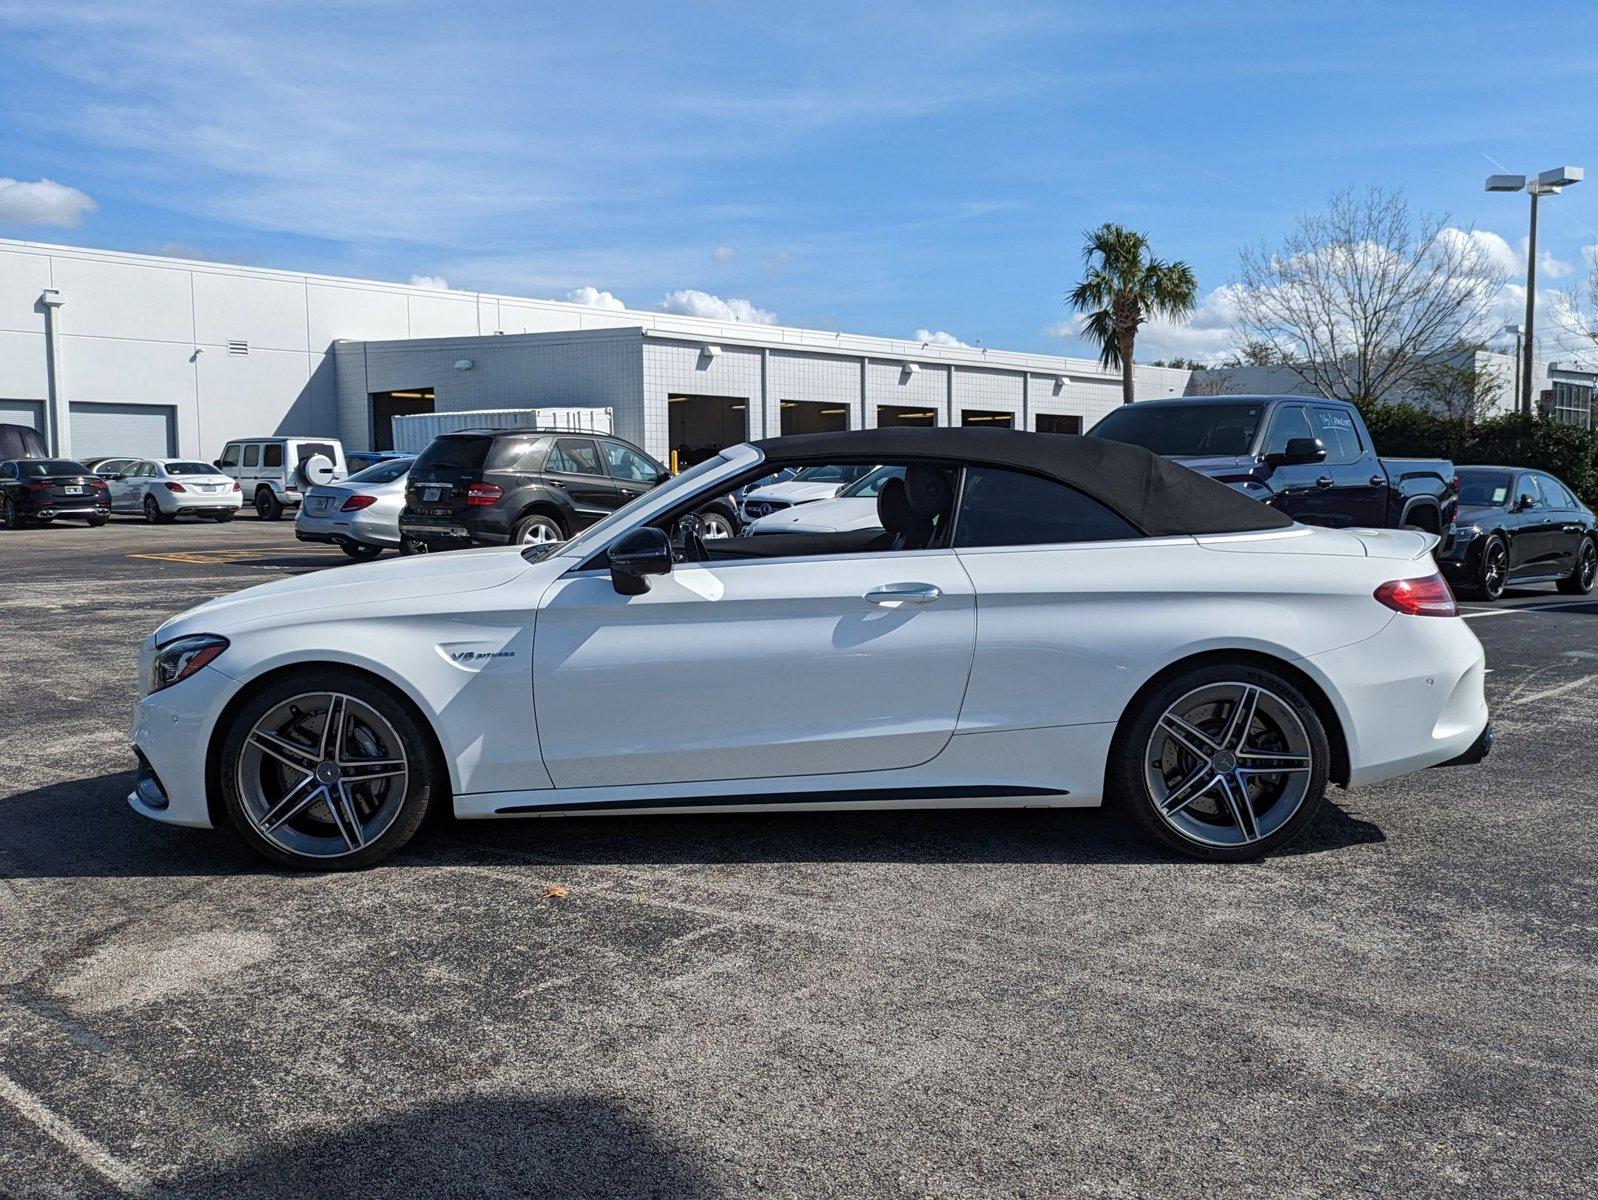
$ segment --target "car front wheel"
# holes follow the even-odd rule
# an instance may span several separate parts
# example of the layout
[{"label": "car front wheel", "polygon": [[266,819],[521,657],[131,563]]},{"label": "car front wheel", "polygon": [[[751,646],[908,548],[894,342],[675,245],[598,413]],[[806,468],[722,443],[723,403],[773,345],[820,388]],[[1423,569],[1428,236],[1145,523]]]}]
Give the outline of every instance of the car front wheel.
[{"label": "car front wheel", "polygon": [[375,864],[407,843],[424,821],[432,804],[445,794],[443,768],[429,735],[411,706],[384,686],[343,669],[311,668],[262,688],[236,713],[224,736],[220,765],[221,796],[230,819],[245,841],[270,860],[308,871],[354,869]]},{"label": "car front wheel", "polygon": [[1214,664],[1180,673],[1147,695],[1119,730],[1111,754],[1107,779],[1111,797],[1124,805],[1148,836],[1188,856],[1211,861],[1242,861],[1255,858],[1290,843],[1313,825],[1323,807],[1330,757],[1328,737],[1316,709],[1293,682],[1271,670],[1254,666]]}]

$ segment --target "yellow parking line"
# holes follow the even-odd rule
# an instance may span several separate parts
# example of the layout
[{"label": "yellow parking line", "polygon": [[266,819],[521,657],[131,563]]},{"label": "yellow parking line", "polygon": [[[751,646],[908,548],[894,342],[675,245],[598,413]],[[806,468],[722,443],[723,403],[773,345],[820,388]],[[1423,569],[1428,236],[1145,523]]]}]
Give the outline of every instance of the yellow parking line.
[{"label": "yellow parking line", "polygon": [[185,552],[153,552],[131,553],[126,556],[132,558],[175,562],[190,565],[227,565],[233,563],[250,561],[281,552],[274,550],[237,550],[226,550]]}]

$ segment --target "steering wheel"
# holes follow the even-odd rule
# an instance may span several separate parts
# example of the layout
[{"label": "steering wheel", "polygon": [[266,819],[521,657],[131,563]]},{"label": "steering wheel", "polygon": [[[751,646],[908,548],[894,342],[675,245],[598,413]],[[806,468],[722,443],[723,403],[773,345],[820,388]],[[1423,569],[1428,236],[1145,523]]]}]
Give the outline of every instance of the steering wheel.
[{"label": "steering wheel", "polygon": [[704,522],[698,513],[691,513],[680,518],[674,528],[673,539],[674,559],[680,562],[701,562],[708,561],[709,555],[704,543]]}]

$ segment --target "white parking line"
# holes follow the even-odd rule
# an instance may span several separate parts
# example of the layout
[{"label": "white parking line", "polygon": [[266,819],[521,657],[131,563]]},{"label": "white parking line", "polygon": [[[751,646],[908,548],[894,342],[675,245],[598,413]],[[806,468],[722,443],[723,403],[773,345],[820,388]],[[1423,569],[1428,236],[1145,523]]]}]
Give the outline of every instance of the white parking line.
[{"label": "white parking line", "polygon": [[1488,609],[1472,610],[1461,614],[1462,619],[1470,620],[1485,617],[1500,616],[1528,612],[1577,610],[1586,611],[1598,601],[1588,600],[1559,603],[1552,603]]},{"label": "white parking line", "polygon": [[89,1168],[124,1193],[137,1196],[147,1194],[152,1186],[133,1168],[50,1109],[38,1098],[4,1074],[0,1074],[0,1097],[7,1101],[24,1117],[72,1153]]}]

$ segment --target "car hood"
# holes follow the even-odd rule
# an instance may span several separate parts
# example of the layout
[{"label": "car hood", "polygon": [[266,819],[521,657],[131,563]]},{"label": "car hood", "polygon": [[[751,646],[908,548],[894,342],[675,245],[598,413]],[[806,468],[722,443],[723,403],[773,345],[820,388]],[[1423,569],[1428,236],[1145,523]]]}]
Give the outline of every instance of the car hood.
[{"label": "car hood", "polygon": [[800,507],[784,509],[752,522],[749,531],[756,534],[783,533],[845,532],[880,527],[875,498],[840,497],[806,504]]},{"label": "car hood", "polygon": [[745,497],[746,502],[759,500],[770,501],[784,501],[793,505],[831,498],[845,485],[838,482],[818,482],[791,480],[781,483],[769,485],[754,490]]},{"label": "car hood", "polygon": [[503,585],[526,574],[532,567],[516,548],[488,547],[484,549],[403,557],[385,561],[334,567],[253,587],[206,602],[166,622],[156,632],[157,645],[191,633],[223,633],[238,626],[291,622],[307,613],[354,605],[375,608],[387,602],[469,593]]}]

